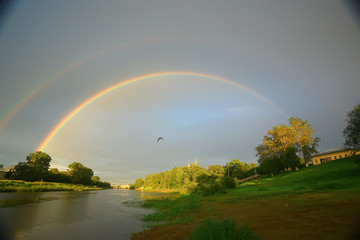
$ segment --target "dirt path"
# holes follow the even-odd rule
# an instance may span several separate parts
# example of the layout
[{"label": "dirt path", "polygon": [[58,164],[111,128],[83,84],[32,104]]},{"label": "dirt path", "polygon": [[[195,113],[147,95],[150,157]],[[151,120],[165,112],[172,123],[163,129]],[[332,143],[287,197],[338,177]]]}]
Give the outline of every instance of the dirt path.
[{"label": "dirt path", "polygon": [[194,221],[190,223],[157,227],[145,232],[134,235],[131,240],[157,239],[170,239],[174,240],[179,239],[187,239],[191,234],[195,227],[205,219],[212,218],[216,219],[231,218],[235,219],[239,225],[245,222],[264,240],[295,239],[317,240],[322,239],[360,239],[360,193],[328,193],[326,194],[307,194],[292,196],[287,196],[235,201],[227,196],[219,197],[209,197],[207,202],[202,203],[200,208],[196,212],[188,213],[193,217]]}]

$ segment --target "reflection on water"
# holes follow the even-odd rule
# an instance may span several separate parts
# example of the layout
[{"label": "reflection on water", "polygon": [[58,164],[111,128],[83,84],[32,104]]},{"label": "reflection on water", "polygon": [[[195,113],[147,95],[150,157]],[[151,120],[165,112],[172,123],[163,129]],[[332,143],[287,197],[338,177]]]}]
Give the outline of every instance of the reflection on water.
[{"label": "reflection on water", "polygon": [[[173,197],[174,195],[168,194],[143,192],[127,190],[106,190],[102,191],[70,192],[17,193],[0,193],[0,239],[76,239],[130,239],[131,232],[138,232],[143,230],[143,224],[140,220],[141,216],[150,212],[149,210],[136,207],[145,199],[152,199],[168,197]],[[8,236],[3,235],[7,232]],[[5,229],[1,229],[2,225]]]}]

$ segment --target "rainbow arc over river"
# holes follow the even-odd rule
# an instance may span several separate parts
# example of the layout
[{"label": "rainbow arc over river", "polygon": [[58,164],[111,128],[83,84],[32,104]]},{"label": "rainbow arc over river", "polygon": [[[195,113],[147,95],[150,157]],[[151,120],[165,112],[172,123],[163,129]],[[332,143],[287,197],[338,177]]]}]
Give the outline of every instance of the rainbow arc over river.
[{"label": "rainbow arc over river", "polygon": [[114,91],[115,90],[128,85],[143,81],[150,80],[156,78],[176,76],[193,77],[197,77],[212,80],[219,81],[234,86],[243,90],[249,93],[266,102],[274,108],[281,112],[283,114],[287,116],[288,114],[285,112],[278,106],[270,100],[265,97],[264,96],[245,86],[236,82],[217,76],[204,73],[181,71],[174,71],[172,72],[162,72],[143,75],[122,81],[103,90],[93,95],[84,101],[75,108],[69,113],[50,131],[37,148],[38,151],[43,151],[60,130],[80,112],[85,108],[102,97]]}]

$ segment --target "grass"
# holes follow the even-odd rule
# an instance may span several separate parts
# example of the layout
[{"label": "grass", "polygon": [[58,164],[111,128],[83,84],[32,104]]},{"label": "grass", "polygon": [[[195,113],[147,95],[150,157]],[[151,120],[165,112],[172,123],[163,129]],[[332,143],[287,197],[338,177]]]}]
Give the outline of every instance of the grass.
[{"label": "grass", "polygon": [[143,205],[144,208],[152,208],[156,210],[154,213],[147,215],[142,218],[143,221],[147,221],[159,223],[169,222],[174,223],[181,223],[191,220],[183,215],[183,213],[197,209],[199,206],[198,204],[200,196],[194,195],[185,195],[173,200],[168,199],[158,200],[154,199],[145,201]]},{"label": "grass", "polygon": [[236,226],[235,220],[231,219],[226,219],[224,220],[208,220],[203,224],[197,227],[192,234],[190,240],[248,240],[254,240],[258,238],[254,232],[245,223],[239,227]]},{"label": "grass", "polygon": [[273,177],[258,179],[242,184],[238,187],[227,194],[236,197],[232,200],[231,198],[226,201],[235,201],[238,199],[247,199],[262,198],[280,195],[290,195],[306,193],[322,193],[336,191],[351,191],[360,192],[360,156],[356,156],[345,159],[342,159],[302,169],[300,171],[286,172]]},{"label": "grass", "polygon": [[96,188],[98,187],[80,185],[63,183],[41,182],[29,182],[18,180],[0,180],[0,192],[32,192],[55,191],[84,191],[95,190],[99,190],[102,188]]}]

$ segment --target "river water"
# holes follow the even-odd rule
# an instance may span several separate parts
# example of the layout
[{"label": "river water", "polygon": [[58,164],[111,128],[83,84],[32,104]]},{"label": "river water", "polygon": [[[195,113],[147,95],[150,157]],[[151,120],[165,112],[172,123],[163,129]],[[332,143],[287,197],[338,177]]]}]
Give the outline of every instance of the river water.
[{"label": "river water", "polygon": [[165,194],[159,193],[150,193],[128,190],[118,190],[112,189],[110,190],[75,192],[51,192],[29,193],[0,193],[0,239],[19,240],[25,239],[28,240],[69,240],[73,239],[80,240],[85,239],[85,240],[129,239],[132,233],[143,231],[145,224],[141,220],[142,216],[151,212],[151,210],[140,208],[139,205],[144,199],[164,197]]}]

